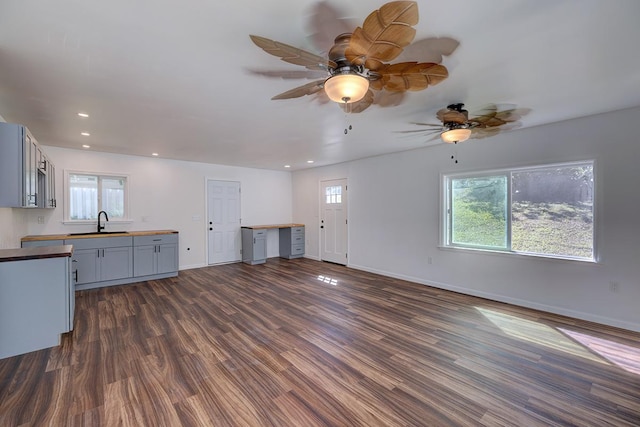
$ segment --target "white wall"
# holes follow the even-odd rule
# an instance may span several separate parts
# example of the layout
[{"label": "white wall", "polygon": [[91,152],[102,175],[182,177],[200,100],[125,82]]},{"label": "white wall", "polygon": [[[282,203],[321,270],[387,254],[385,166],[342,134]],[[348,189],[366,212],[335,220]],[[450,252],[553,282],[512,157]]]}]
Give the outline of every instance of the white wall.
[{"label": "white wall", "polygon": [[[640,205],[640,166],[640,142],[636,136],[640,110],[637,108],[506,133],[494,137],[460,144],[457,149],[459,164],[455,165],[450,158],[453,147],[445,144],[326,167],[293,172],[293,221],[306,224],[306,256],[319,259],[319,180],[347,177],[349,210],[349,266],[442,288],[640,331]],[[599,263],[590,263],[439,248],[440,188],[440,173],[551,163],[584,159],[596,159],[596,228]],[[619,293],[610,292],[609,281],[619,281]],[[426,262],[429,256],[434,261],[431,265]]]},{"label": "white wall", "polygon": [[[180,269],[203,266],[207,264],[206,248],[207,244],[206,207],[206,179],[237,181],[241,183],[241,211],[243,224],[291,223],[292,202],[291,191],[291,173],[161,159],[111,154],[44,146],[44,150],[56,167],[56,181],[58,206],[55,210],[37,209],[13,209],[12,211],[26,222],[26,227],[18,238],[26,234],[32,235],[92,231],[96,225],[63,225],[63,178],[65,169],[106,173],[124,174],[129,176],[131,224],[108,223],[107,228],[127,231],[136,230],[174,229],[180,232]],[[278,256],[278,241],[275,233],[268,242],[268,256]],[[0,234],[10,232],[2,221],[0,225]],[[44,224],[38,224],[38,216],[44,218]]]},{"label": "white wall", "polygon": [[27,226],[26,217],[21,209],[5,208],[0,208],[0,249],[16,248],[20,246],[20,238],[27,234]]}]

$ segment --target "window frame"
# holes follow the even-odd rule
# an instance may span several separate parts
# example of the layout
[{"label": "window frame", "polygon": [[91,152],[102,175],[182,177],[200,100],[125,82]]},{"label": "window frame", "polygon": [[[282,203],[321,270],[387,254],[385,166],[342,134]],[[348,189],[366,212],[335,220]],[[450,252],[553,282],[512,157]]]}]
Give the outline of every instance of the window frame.
[{"label": "window frame", "polygon": [[123,214],[123,218],[109,218],[109,222],[118,223],[131,223],[130,214],[130,205],[129,197],[131,181],[130,176],[126,174],[109,172],[100,172],[81,170],[72,170],[64,169],[64,194],[63,217],[63,224],[96,224],[98,220],[75,220],[70,218],[70,192],[70,181],[71,175],[85,175],[98,177],[98,213],[102,209],[101,190],[102,188],[101,183],[102,179],[124,179]]},{"label": "window frame", "polygon": [[[450,250],[475,251],[485,253],[503,254],[509,256],[517,256],[534,257],[558,260],[594,263],[600,262],[597,247],[598,233],[597,196],[597,163],[595,159],[587,159],[567,162],[538,164],[532,165],[485,170],[458,172],[441,172],[440,183],[441,194],[440,207],[440,237],[439,248]],[[590,165],[592,169],[593,186],[592,205],[592,258],[575,256],[535,253],[512,250],[512,174],[520,172],[535,171],[566,167],[573,167]],[[507,192],[506,199],[507,207],[506,230],[507,234],[506,243],[506,248],[459,244],[451,242],[453,234],[451,205],[452,183],[453,179],[491,177],[494,176],[507,176]]]}]

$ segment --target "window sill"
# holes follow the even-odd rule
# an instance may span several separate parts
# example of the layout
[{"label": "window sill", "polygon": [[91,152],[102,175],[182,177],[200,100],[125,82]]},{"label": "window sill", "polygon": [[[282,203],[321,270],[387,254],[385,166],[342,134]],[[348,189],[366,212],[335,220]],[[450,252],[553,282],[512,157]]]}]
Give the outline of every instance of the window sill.
[{"label": "window sill", "polygon": [[535,259],[541,259],[562,262],[574,262],[590,264],[600,264],[596,259],[576,258],[570,257],[554,256],[541,254],[520,252],[506,251],[487,249],[483,249],[467,247],[439,245],[437,248],[448,251],[454,251],[471,252],[479,254],[496,255],[510,257],[520,257],[524,259],[528,258]]}]

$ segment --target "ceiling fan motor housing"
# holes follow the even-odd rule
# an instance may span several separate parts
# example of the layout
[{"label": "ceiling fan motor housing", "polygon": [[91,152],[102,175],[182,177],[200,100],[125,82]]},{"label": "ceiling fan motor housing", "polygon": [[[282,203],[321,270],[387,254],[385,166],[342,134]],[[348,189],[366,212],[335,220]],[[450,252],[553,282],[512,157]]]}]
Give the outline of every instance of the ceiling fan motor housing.
[{"label": "ceiling fan motor housing", "polygon": [[346,57],[345,51],[349,46],[352,34],[350,33],[344,33],[337,36],[334,41],[334,44],[328,54],[328,59],[337,65],[334,67],[329,67],[329,72],[331,76],[343,74],[357,74],[368,79],[369,75],[368,70],[362,65],[353,65]]},{"label": "ceiling fan motor housing", "polygon": [[343,33],[335,38],[334,46],[330,50],[328,55],[330,62],[335,63],[336,67],[329,67],[328,71],[330,75],[324,83],[324,88],[329,98],[336,102],[342,102],[347,103],[359,101],[367,91],[369,86],[369,74],[367,69],[362,65],[355,65],[346,59],[345,51],[348,48],[351,37],[351,33]]}]

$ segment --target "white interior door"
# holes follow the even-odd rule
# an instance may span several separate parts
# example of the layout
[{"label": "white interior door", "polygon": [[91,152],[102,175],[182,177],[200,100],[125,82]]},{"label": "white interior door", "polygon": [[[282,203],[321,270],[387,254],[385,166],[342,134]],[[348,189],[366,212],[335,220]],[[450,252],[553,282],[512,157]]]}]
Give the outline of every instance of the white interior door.
[{"label": "white interior door", "polygon": [[321,245],[321,260],[347,265],[347,232],[348,228],[347,219],[347,179],[337,179],[339,180],[321,181],[321,231],[320,235]]},{"label": "white interior door", "polygon": [[207,208],[208,252],[208,264],[215,264],[241,261],[240,202],[240,182],[228,181],[207,180]]}]

